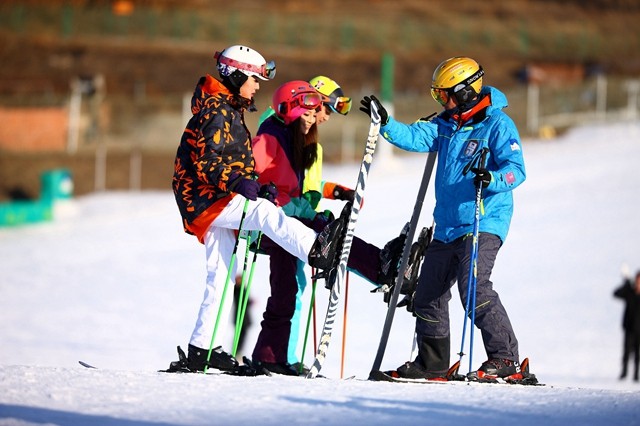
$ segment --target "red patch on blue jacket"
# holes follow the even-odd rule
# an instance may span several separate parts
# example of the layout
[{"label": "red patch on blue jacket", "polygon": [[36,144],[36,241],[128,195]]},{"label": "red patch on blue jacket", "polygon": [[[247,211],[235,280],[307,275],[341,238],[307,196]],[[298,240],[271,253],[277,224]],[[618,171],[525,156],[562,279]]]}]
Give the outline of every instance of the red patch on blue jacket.
[{"label": "red patch on blue jacket", "polygon": [[516,181],[515,176],[513,172],[509,172],[505,175],[505,179],[508,184],[512,184]]}]

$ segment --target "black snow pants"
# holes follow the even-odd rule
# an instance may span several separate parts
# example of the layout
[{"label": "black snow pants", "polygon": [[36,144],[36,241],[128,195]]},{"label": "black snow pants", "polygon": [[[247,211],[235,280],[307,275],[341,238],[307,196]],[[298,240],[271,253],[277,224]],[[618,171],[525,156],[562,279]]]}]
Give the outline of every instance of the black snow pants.
[{"label": "black snow pants", "polygon": [[[469,267],[473,237],[469,235],[447,243],[435,240],[428,246],[415,295],[416,332],[419,341],[423,337],[450,338],[449,310],[449,302],[451,298],[451,288],[457,280],[460,297],[464,308],[467,298]],[[506,311],[490,279],[497,254],[502,244],[500,238],[492,234],[480,233],[478,240],[477,279],[475,325],[480,329],[484,345],[488,358],[500,358],[519,361],[518,343]]]}]

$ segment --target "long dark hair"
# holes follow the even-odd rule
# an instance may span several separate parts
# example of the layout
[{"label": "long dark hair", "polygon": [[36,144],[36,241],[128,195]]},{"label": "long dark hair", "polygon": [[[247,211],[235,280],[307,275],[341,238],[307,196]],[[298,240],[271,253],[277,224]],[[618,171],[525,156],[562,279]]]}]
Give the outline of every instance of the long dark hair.
[{"label": "long dark hair", "polygon": [[298,174],[309,168],[317,159],[317,148],[318,132],[316,122],[312,125],[307,134],[303,134],[300,130],[300,121],[303,117],[300,117],[291,124],[292,134],[293,160],[293,168]]}]

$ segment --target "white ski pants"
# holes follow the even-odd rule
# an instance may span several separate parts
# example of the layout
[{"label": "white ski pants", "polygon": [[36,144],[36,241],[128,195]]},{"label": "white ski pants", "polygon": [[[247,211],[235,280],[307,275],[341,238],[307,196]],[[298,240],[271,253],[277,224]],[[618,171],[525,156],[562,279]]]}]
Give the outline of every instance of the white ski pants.
[{"label": "white ski pants", "polygon": [[[236,239],[234,231],[239,229],[246,198],[240,195],[236,195],[213,222],[209,228],[204,238],[207,274],[204,296],[190,341],[192,345],[204,349],[209,349],[231,260]],[[255,201],[249,201],[245,218],[242,226],[243,230],[259,230],[284,249],[304,262],[308,262],[308,254],[316,238],[316,233],[296,219],[286,216],[282,210],[267,200],[259,198]],[[221,346],[225,343],[232,303],[237,261],[236,261],[227,288],[213,347]]]}]

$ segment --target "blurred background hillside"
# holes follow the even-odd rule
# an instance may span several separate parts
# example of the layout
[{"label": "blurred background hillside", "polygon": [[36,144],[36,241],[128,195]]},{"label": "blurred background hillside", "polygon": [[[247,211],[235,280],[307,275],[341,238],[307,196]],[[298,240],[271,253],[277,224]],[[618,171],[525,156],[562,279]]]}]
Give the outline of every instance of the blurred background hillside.
[{"label": "blurred background hillside", "polygon": [[[325,74],[335,79],[354,100],[353,111],[346,117],[335,117],[320,130],[328,161],[348,161],[360,156],[368,119],[356,109],[363,94],[381,93],[393,107],[395,117],[408,122],[439,110],[427,92],[433,69],[441,60],[458,55],[472,56],[482,64],[486,72],[484,83],[501,88],[510,100],[509,112],[525,137],[549,137],[584,120],[637,119],[640,66],[640,0],[461,0],[454,3],[446,0],[326,0],[318,3],[287,0],[206,1],[202,0],[2,0],[0,12],[0,200],[22,191],[25,197],[37,197],[42,170],[65,166],[73,172],[76,195],[104,189],[169,189],[173,165],[173,155],[188,116],[188,101],[198,78],[208,72],[216,76],[213,53],[232,44],[247,44],[278,64],[276,80],[264,83],[255,101],[261,111],[268,107],[272,92],[283,82]],[[258,114],[247,114],[248,128],[255,134]]]}]

